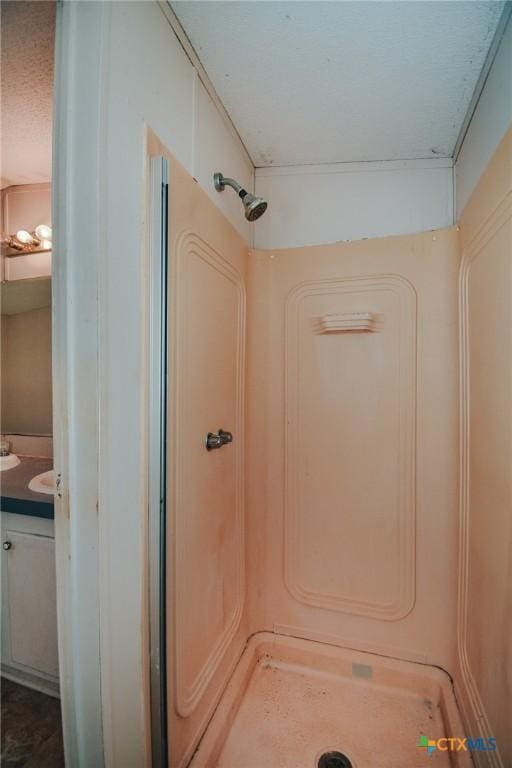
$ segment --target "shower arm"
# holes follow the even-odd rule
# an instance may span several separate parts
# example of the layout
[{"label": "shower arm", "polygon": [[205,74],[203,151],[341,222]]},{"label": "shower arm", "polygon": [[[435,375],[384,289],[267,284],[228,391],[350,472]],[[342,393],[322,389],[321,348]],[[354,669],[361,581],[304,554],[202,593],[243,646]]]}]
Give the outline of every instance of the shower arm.
[{"label": "shower arm", "polygon": [[227,185],[228,186],[232,187],[236,192],[239,197],[242,198],[248,193],[237,181],[233,179],[228,177],[224,177],[222,173],[214,173],[214,186],[217,191],[223,191]]}]

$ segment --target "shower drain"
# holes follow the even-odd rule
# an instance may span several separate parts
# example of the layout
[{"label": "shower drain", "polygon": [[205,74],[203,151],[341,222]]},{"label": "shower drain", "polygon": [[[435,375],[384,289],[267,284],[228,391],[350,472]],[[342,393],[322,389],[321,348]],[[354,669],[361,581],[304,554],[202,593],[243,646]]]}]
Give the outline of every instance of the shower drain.
[{"label": "shower drain", "polygon": [[330,751],[321,755],[318,761],[318,768],[352,768],[352,763],[343,753],[336,751]]}]

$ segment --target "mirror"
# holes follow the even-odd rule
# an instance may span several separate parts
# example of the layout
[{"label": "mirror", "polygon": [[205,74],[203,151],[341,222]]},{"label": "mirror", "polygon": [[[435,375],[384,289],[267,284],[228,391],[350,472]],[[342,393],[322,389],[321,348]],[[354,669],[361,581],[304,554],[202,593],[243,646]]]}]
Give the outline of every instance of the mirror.
[{"label": "mirror", "polygon": [[52,436],[51,321],[51,278],[41,278],[4,282],[1,286],[1,332],[2,336],[1,355],[1,431],[5,434],[14,434]]},{"label": "mirror", "polygon": [[1,284],[1,314],[9,316],[45,307],[51,307],[51,278],[38,278],[34,279],[16,280],[5,282]]}]

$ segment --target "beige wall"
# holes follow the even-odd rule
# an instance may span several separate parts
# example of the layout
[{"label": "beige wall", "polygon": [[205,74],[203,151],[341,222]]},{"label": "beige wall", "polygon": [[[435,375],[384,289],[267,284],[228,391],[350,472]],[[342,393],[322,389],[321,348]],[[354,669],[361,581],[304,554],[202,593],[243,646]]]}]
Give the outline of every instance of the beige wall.
[{"label": "beige wall", "polygon": [[460,224],[461,247],[463,252],[460,305],[461,317],[461,398],[462,404],[461,461],[461,540],[458,645],[459,666],[456,680],[467,723],[468,736],[496,737],[499,752],[486,755],[476,752],[474,758],[478,766],[507,767],[512,765],[512,127],[502,141],[462,213]]},{"label": "beige wall", "polygon": [[[247,504],[249,599],[253,630],[265,629],[411,660],[437,664],[451,671],[455,662],[458,435],[457,283],[459,266],[458,233],[452,229],[414,235],[285,250],[252,252],[249,262]],[[375,315],[375,332],[318,333],[319,317],[369,311]]]},{"label": "beige wall", "polygon": [[6,433],[19,433],[39,435],[48,435],[52,433],[51,343],[51,307],[46,307],[13,315],[2,315],[2,350],[1,359],[2,369],[1,402],[2,431]]}]

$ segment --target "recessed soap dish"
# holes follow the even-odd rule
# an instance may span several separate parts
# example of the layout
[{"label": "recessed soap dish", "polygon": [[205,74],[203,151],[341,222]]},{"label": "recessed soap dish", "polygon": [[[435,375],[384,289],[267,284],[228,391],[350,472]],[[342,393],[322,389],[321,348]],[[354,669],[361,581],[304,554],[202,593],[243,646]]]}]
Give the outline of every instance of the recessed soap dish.
[{"label": "recessed soap dish", "polygon": [[353,313],[327,314],[318,318],[317,331],[322,334],[356,331],[361,332],[373,332],[377,330],[376,315],[371,312],[351,312]]}]

